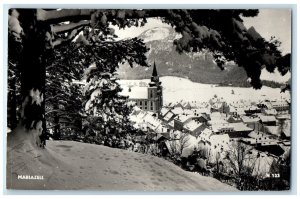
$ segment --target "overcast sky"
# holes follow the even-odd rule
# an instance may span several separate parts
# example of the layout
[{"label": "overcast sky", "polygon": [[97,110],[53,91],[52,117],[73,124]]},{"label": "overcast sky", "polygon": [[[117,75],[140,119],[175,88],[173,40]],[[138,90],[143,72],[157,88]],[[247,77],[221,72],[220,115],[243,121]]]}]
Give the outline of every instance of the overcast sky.
[{"label": "overcast sky", "polygon": [[280,50],[284,53],[282,54],[290,53],[291,51],[291,10],[287,9],[261,9],[257,17],[249,18],[244,18],[244,23],[247,28],[251,27],[252,25],[266,40],[270,40],[271,36],[275,36],[278,40],[282,42],[282,44]]}]

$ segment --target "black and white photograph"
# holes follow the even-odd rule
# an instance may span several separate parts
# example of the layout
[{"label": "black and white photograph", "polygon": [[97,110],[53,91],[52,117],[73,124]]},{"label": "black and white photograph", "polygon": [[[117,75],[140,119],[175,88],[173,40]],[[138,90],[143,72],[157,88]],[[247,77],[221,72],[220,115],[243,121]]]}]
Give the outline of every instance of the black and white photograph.
[{"label": "black and white photograph", "polygon": [[292,20],[293,10],[289,8],[209,9],[110,9],[99,6],[92,9],[73,8],[20,8],[16,6],[7,10],[7,79],[7,111],[6,154],[6,189],[11,190],[62,190],[160,192],[198,192],[289,191],[291,187],[292,165],[295,160],[291,158],[292,144],[292,105]]}]

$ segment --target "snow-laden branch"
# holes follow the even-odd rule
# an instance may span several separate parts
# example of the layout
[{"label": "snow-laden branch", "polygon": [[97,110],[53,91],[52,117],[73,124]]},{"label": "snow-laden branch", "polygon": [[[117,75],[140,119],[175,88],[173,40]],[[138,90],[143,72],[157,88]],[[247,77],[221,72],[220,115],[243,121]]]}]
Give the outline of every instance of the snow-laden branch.
[{"label": "snow-laden branch", "polygon": [[59,23],[67,21],[72,21],[80,19],[82,20],[86,20],[90,19],[91,14],[96,11],[93,9],[72,9],[52,10],[48,11],[41,9],[37,9],[37,20],[40,21],[48,22],[53,23]]},{"label": "snow-laden branch", "polygon": [[[107,18],[111,18],[115,17],[120,18],[124,18],[126,17],[127,19],[134,18],[142,18],[145,16],[146,12],[145,10],[120,10],[114,11],[116,10],[100,9],[69,9],[55,10],[51,10],[47,11],[42,9],[38,9],[37,12],[37,20],[52,23],[60,23],[65,21],[84,20],[91,19],[91,15],[94,13],[100,14],[101,13],[105,13],[107,17]],[[148,10],[147,15],[147,17],[157,17],[158,13],[154,12],[154,10]]]},{"label": "snow-laden branch", "polygon": [[79,34],[82,29],[82,27],[78,29],[74,29],[66,38],[59,38],[51,42],[53,43],[51,43],[52,47],[54,47],[60,45],[63,43],[70,41],[71,41]]},{"label": "snow-laden branch", "polygon": [[86,26],[90,24],[90,21],[86,20],[84,20],[74,23],[65,24],[59,25],[52,25],[51,28],[53,33],[61,33],[70,31],[75,29],[79,27]]}]

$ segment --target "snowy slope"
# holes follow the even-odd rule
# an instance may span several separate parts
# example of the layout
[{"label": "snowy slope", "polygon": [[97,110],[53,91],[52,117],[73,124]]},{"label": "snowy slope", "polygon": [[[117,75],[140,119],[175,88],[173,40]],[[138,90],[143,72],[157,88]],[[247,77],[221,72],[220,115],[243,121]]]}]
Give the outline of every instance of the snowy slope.
[{"label": "snowy slope", "polygon": [[[8,158],[8,173],[13,175],[7,175],[7,183],[9,188],[24,189],[56,189],[63,190],[67,189],[102,190],[111,190],[152,191],[236,191],[234,188],[222,183],[215,179],[209,177],[205,177],[195,173],[184,171],[171,163],[160,158],[119,149],[115,149],[97,145],[81,143],[69,141],[48,141],[47,148],[43,150],[35,151],[38,155],[32,153],[33,151],[26,152],[20,147],[13,146],[9,147]],[[17,174],[30,175],[43,175],[45,180],[16,180]]]},{"label": "snowy slope", "polygon": [[[233,102],[243,100],[248,100],[252,101],[257,102],[264,99],[278,99],[282,98],[286,99],[290,99],[290,95],[289,92],[281,93],[279,88],[276,89],[264,86],[263,85],[262,89],[256,90],[252,88],[226,87],[219,87],[212,84],[206,84],[196,83],[184,78],[175,77],[171,76],[167,76],[159,78],[162,83],[163,89],[163,95],[164,103],[173,102],[178,102],[182,100],[187,101],[194,101],[207,102],[215,95],[226,100],[226,102]],[[144,80],[120,80],[120,83],[123,89],[128,89],[128,85],[139,85],[139,82],[149,82],[149,78]],[[235,94],[231,94],[233,89]]]}]

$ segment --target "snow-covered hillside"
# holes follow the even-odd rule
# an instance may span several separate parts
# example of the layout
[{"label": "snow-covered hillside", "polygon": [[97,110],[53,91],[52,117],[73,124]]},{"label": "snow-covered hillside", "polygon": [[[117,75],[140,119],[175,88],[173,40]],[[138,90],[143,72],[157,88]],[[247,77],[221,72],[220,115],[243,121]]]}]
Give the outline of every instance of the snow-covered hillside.
[{"label": "snow-covered hillside", "polygon": [[[82,190],[122,191],[236,191],[236,189],[228,185],[224,184],[213,178],[201,176],[200,174],[184,171],[178,167],[164,159],[144,154],[137,153],[124,150],[111,148],[103,146],[69,141],[48,141],[46,149],[36,150],[32,149],[27,152],[23,145],[13,146],[14,142],[9,142],[7,163],[7,184],[9,188],[20,189],[73,190],[81,189]],[[17,175],[42,175],[45,180],[17,180]]]},{"label": "snow-covered hillside", "polygon": [[[220,98],[224,99],[228,102],[233,102],[243,100],[248,100],[252,101],[257,102],[264,99],[269,99],[269,100],[282,98],[286,99],[290,99],[290,95],[289,92],[281,93],[279,88],[276,89],[264,86],[260,90],[256,90],[252,88],[226,87],[219,87],[215,85],[211,84],[206,84],[196,83],[184,78],[175,77],[171,76],[166,76],[160,78],[163,88],[163,93],[164,103],[174,102],[178,102],[182,100],[187,101],[194,101],[207,102],[216,95]],[[123,89],[128,89],[128,85],[139,85],[140,82],[144,82],[148,83],[150,81],[147,79],[143,80],[120,80],[120,83]],[[234,94],[231,93],[233,89]]]}]

